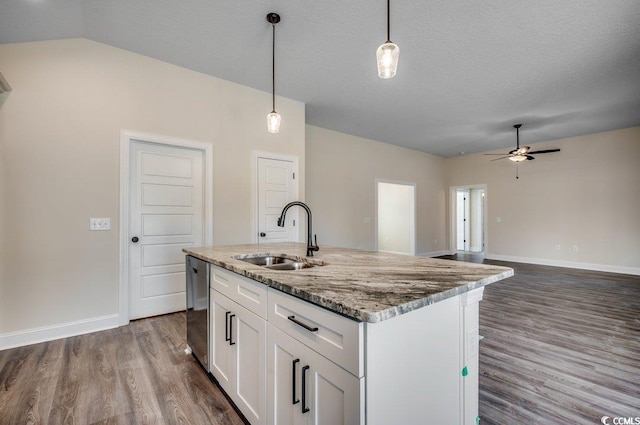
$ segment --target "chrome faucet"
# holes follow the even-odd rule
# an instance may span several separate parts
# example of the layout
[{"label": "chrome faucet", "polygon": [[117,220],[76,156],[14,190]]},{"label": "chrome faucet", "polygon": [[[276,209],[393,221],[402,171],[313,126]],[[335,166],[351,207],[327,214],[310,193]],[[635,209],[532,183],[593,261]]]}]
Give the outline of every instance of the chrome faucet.
[{"label": "chrome faucet", "polygon": [[305,204],[299,201],[295,201],[286,205],[283,209],[280,216],[277,221],[277,225],[280,227],[285,227],[285,218],[287,210],[291,207],[296,205],[300,206],[306,210],[307,216],[307,252],[306,256],[313,256],[313,251],[318,251],[319,247],[317,244],[317,235],[315,235],[315,245],[313,244],[312,239],[312,216],[310,208]]}]

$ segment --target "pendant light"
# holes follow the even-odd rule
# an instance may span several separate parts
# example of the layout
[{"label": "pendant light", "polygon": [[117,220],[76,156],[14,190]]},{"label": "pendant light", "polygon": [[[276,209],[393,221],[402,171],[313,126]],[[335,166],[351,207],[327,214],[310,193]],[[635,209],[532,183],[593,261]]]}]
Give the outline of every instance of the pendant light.
[{"label": "pendant light", "polygon": [[267,21],[272,24],[273,33],[272,40],[272,111],[267,116],[267,128],[269,133],[278,133],[280,128],[281,118],[280,114],[277,113],[275,109],[275,28],[276,24],[280,22],[280,18],[279,14],[275,13],[269,13],[266,17]]},{"label": "pendant light", "polygon": [[390,0],[387,0],[387,41],[378,48],[376,54],[377,61],[378,75],[380,78],[387,79],[394,77],[396,75],[399,53],[399,47],[390,40]]}]

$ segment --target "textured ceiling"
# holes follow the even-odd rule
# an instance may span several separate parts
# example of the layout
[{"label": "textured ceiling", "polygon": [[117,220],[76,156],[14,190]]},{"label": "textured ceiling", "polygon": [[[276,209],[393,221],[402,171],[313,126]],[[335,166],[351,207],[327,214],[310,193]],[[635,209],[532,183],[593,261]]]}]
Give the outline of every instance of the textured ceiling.
[{"label": "textured ceiling", "polygon": [[271,29],[264,16],[270,11],[281,13],[282,21],[277,28],[277,94],[306,103],[306,123],[444,156],[486,151],[515,145],[514,123],[522,122],[521,140],[523,144],[640,125],[640,0],[499,0],[476,2],[453,0],[392,0],[391,39],[401,47],[397,77],[387,81],[376,77],[375,50],[385,39],[386,2],[382,0],[283,0],[279,1],[219,0],[3,0],[0,4],[0,43],[9,43],[75,37],[84,37],[269,92],[271,88]]}]

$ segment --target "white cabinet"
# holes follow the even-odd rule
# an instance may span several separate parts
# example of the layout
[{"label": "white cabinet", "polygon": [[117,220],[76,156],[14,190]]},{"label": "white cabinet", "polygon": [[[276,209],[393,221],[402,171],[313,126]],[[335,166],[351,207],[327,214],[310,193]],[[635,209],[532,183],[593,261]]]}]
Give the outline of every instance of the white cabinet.
[{"label": "white cabinet", "polygon": [[[252,425],[266,425],[266,320],[215,289],[210,289],[211,346],[210,351],[211,363],[210,370],[221,386]],[[266,300],[266,287],[262,298]],[[243,287],[236,283],[235,288]],[[259,290],[250,294],[259,293]]]},{"label": "white cabinet", "polygon": [[475,425],[478,413],[478,303],[482,298],[483,287],[376,323],[357,322],[211,264],[210,329],[210,371],[252,425],[376,425],[429,423]]},{"label": "white cabinet", "polygon": [[358,378],[284,332],[269,323],[268,328],[268,388],[269,417],[267,421],[269,425],[292,425],[296,424],[313,425],[339,425],[364,424],[364,378]]}]

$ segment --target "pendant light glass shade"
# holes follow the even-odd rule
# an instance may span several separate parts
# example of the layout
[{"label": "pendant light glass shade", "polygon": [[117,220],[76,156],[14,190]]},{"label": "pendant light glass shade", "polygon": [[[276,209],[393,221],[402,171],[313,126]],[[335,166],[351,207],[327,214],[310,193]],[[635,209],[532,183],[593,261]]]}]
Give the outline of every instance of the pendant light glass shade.
[{"label": "pendant light glass shade", "polygon": [[267,124],[268,132],[271,133],[279,133],[281,118],[280,114],[274,111],[273,111],[267,115]]},{"label": "pendant light glass shade", "polygon": [[389,41],[380,46],[376,51],[378,75],[381,78],[386,79],[394,77],[396,73],[399,55],[399,47],[395,44]]},{"label": "pendant light glass shade", "polygon": [[390,0],[387,0],[387,41],[380,46],[377,50],[376,53],[378,76],[384,79],[388,79],[394,77],[396,74],[399,55],[399,47],[391,41],[390,34]]}]

